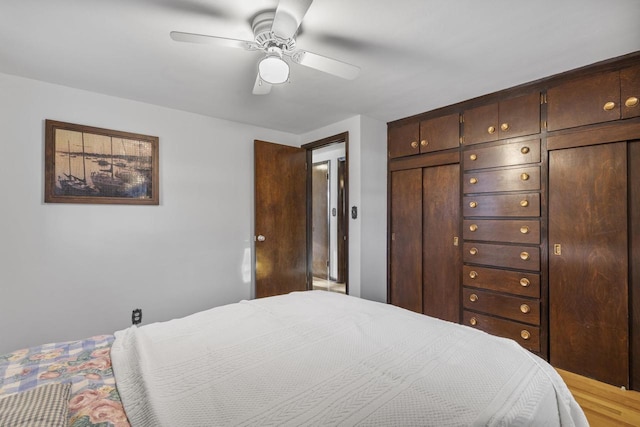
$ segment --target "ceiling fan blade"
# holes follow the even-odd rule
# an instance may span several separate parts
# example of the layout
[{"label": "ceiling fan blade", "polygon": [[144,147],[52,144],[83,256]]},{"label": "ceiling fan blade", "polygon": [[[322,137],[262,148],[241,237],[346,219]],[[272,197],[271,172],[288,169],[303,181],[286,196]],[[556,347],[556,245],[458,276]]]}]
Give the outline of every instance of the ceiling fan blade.
[{"label": "ceiling fan blade", "polygon": [[294,52],[291,58],[293,62],[330,74],[346,79],[351,80],[355,79],[358,75],[360,71],[360,68],[354,65],[303,50],[299,50]]},{"label": "ceiling fan blade", "polygon": [[270,93],[272,85],[262,80],[259,74],[258,74],[254,85],[253,92],[251,92],[255,95],[265,95],[269,93]]},{"label": "ceiling fan blade", "polygon": [[277,8],[272,26],[272,30],[277,36],[286,40],[294,37],[301,23],[304,16],[311,5],[313,0],[280,0]]},{"label": "ceiling fan blade", "polygon": [[239,48],[247,50],[257,50],[259,48],[255,42],[221,37],[215,36],[190,33],[175,31],[171,31],[170,36],[174,41],[216,45],[221,46]]}]

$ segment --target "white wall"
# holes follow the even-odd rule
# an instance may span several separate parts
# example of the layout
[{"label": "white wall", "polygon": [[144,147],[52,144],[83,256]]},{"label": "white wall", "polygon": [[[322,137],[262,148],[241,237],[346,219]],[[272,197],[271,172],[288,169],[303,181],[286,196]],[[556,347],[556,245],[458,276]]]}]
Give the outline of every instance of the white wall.
[{"label": "white wall", "polygon": [[[299,146],[300,138],[295,135],[235,123],[31,80],[0,74],[0,127],[1,131],[0,192],[0,354],[26,346],[113,332],[129,326],[132,308],[143,308],[143,323],[179,317],[207,308],[248,298],[251,294],[251,259],[253,216],[253,140],[257,139]],[[160,143],[160,206],[43,204],[44,119],[54,120],[158,136]]]},{"label": "white wall", "polygon": [[[358,207],[358,219],[349,219],[349,295],[385,302],[386,299],[386,124],[364,116],[356,116],[300,136],[302,144],[311,142],[345,132],[349,132],[348,154],[349,169],[348,173],[349,185],[349,214],[352,206]],[[372,245],[382,245],[378,248],[368,247]]]}]

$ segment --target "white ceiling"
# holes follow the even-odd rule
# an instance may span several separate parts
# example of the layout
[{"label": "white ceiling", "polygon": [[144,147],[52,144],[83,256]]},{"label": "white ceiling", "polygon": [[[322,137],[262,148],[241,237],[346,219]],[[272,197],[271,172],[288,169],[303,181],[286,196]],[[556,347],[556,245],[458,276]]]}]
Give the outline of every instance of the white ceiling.
[{"label": "white ceiling", "polygon": [[260,53],[208,45],[181,43],[171,40],[168,33],[173,30],[252,40],[250,20],[257,12],[277,7],[277,0],[0,0],[0,72],[298,134],[359,114],[388,122],[620,55],[640,50],[640,0],[315,0],[304,19],[296,46],[360,66],[362,71],[356,80],[348,81],[292,63],[290,83],[275,86],[268,96],[251,95]]}]

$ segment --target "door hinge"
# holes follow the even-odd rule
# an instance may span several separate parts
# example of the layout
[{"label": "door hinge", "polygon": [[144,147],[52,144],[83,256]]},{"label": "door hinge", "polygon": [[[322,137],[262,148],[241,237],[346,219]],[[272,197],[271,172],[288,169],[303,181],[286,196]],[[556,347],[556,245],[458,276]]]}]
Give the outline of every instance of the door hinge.
[{"label": "door hinge", "polygon": [[455,236],[453,239],[453,242],[454,246],[459,246],[459,237]]},{"label": "door hinge", "polygon": [[561,244],[554,244],[554,255],[561,256]]},{"label": "door hinge", "polygon": [[326,176],[327,182],[329,179],[329,173],[327,173]]},{"label": "door hinge", "polygon": [[545,93],[541,93],[540,98],[540,105],[547,104],[547,94]]},{"label": "door hinge", "polygon": [[459,121],[461,124],[464,123],[464,116],[461,114],[459,117]]},{"label": "door hinge", "polygon": [[395,241],[395,233],[392,233],[391,236],[391,240],[394,241]]},{"label": "door hinge", "polygon": [[545,119],[541,124],[543,129],[546,130],[547,128],[547,122]]},{"label": "door hinge", "polygon": [[464,145],[464,136],[463,136],[459,138],[461,146],[463,143]]}]

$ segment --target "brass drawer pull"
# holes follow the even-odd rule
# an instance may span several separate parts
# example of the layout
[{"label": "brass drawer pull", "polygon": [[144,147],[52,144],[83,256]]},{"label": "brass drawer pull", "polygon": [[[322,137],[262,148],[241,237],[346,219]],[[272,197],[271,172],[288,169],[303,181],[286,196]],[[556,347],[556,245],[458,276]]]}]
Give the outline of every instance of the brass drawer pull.
[{"label": "brass drawer pull", "polygon": [[478,273],[475,271],[470,271],[469,275],[471,279],[476,279],[478,277]]},{"label": "brass drawer pull", "polygon": [[521,151],[522,154],[528,154],[530,150],[530,148],[526,146],[525,146],[523,147],[522,147],[520,151]]},{"label": "brass drawer pull", "polygon": [[475,201],[471,201],[469,204],[470,208],[476,208],[478,205],[479,204]]},{"label": "brass drawer pull", "polygon": [[474,232],[478,230],[478,226],[475,224],[471,224],[469,228],[471,232]]},{"label": "brass drawer pull", "polygon": [[529,174],[525,173],[522,173],[520,177],[521,179],[521,180],[525,181],[529,180],[530,177]]},{"label": "brass drawer pull", "polygon": [[529,260],[530,256],[531,255],[527,252],[521,252],[520,257],[523,261]]},{"label": "brass drawer pull", "polygon": [[634,107],[638,105],[640,101],[639,101],[638,97],[629,97],[625,102],[625,106],[628,107]]},{"label": "brass drawer pull", "polygon": [[604,104],[603,108],[605,111],[609,111],[613,110],[616,106],[615,102],[613,102],[609,101]]},{"label": "brass drawer pull", "polygon": [[521,278],[519,283],[520,283],[521,286],[526,287],[530,286],[530,281],[526,278]]},{"label": "brass drawer pull", "polygon": [[520,206],[523,207],[528,207],[529,205],[529,201],[527,200],[524,200],[520,201]]},{"label": "brass drawer pull", "polygon": [[477,160],[477,156],[476,154],[472,154],[469,156],[470,160],[474,161]]},{"label": "brass drawer pull", "polygon": [[471,302],[475,302],[478,301],[478,296],[475,294],[471,294],[469,298]]},{"label": "brass drawer pull", "polygon": [[421,146],[426,147],[428,145],[428,141],[426,140],[422,140],[421,142]]},{"label": "brass drawer pull", "polygon": [[522,339],[527,340],[530,338],[530,334],[529,331],[525,330],[522,330],[520,336],[521,334]]},{"label": "brass drawer pull", "polygon": [[523,226],[520,228],[520,232],[523,234],[527,234],[531,231],[530,230],[528,226]]},{"label": "brass drawer pull", "polygon": [[501,130],[503,131],[507,131],[509,128],[509,124],[507,123],[503,123],[501,126]]},{"label": "brass drawer pull", "polygon": [[472,317],[471,319],[470,317],[469,323],[473,326],[475,326],[477,323],[477,319],[476,317]]},{"label": "brass drawer pull", "polygon": [[491,134],[495,133],[496,129],[494,126],[490,126],[487,128],[487,132],[490,134]]},{"label": "brass drawer pull", "polygon": [[478,249],[474,247],[472,247],[469,252],[472,255],[476,255],[478,253]]},{"label": "brass drawer pull", "polygon": [[470,183],[471,184],[476,184],[478,183],[478,179],[474,177],[472,177],[472,179],[471,177],[469,181]]},{"label": "brass drawer pull", "polygon": [[416,148],[418,148],[418,142],[416,141],[412,141],[411,143],[411,147],[415,149]]},{"label": "brass drawer pull", "polygon": [[520,311],[525,314],[529,313],[531,311],[530,306],[529,306],[526,304],[522,304],[520,307]]}]

